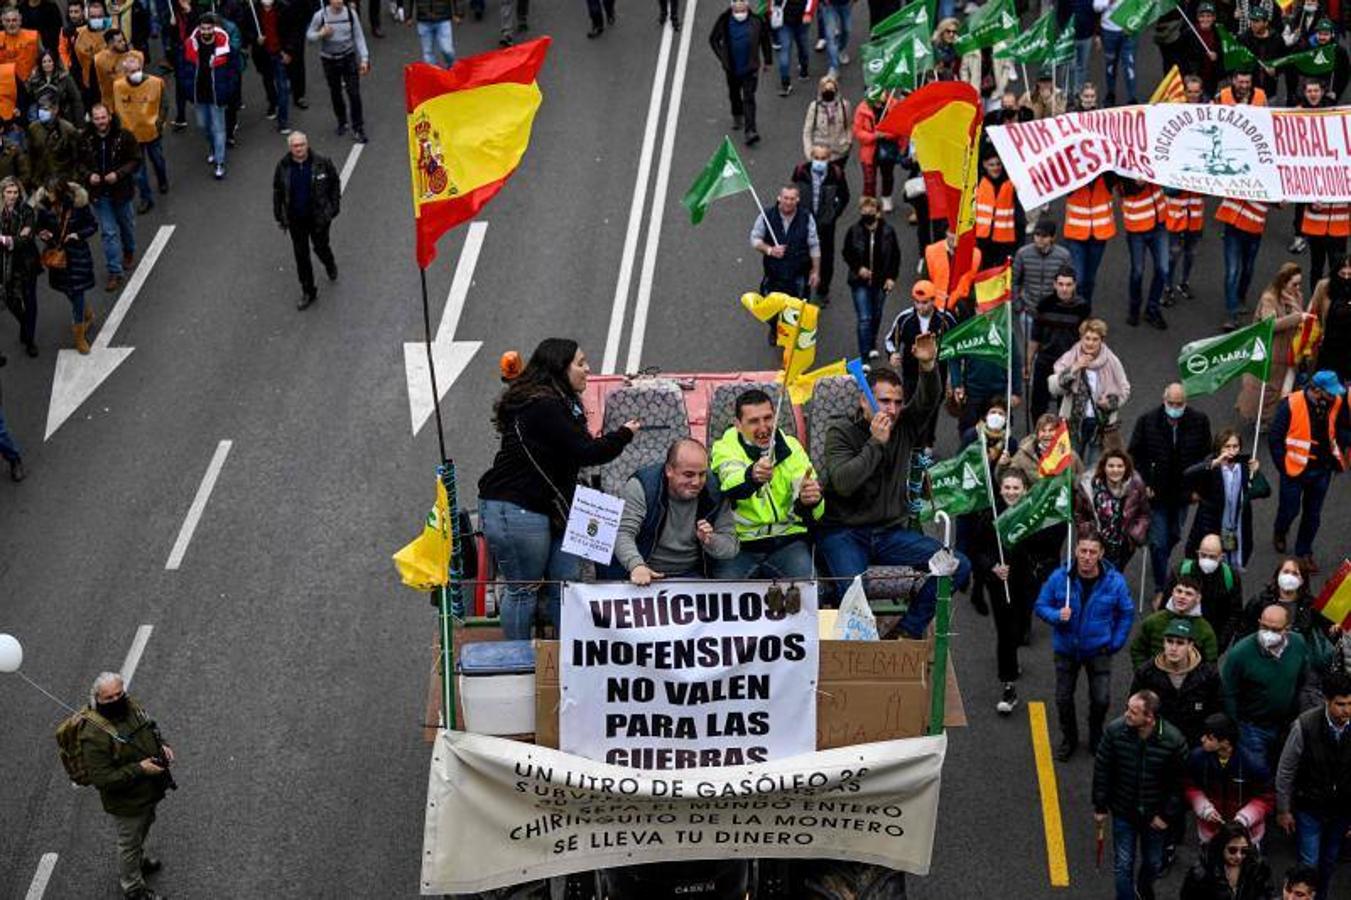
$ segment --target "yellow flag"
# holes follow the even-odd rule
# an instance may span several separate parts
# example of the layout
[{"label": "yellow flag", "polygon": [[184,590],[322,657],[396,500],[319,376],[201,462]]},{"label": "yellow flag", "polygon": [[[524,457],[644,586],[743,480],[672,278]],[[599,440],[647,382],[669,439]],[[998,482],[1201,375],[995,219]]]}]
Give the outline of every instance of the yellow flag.
[{"label": "yellow flag", "polygon": [[428,514],[421,534],[392,556],[403,584],[416,590],[425,591],[448,584],[448,574],[452,550],[452,534],[447,491],[441,480],[436,480],[436,503]]},{"label": "yellow flag", "polygon": [[760,321],[768,322],[778,315],[777,334],[777,345],[784,348],[783,363],[784,368],[783,381],[790,386],[815,362],[819,308],[804,300],[779,292],[763,296],[751,291],[741,296],[741,304]]},{"label": "yellow flag", "polygon": [[800,374],[788,387],[790,401],[799,406],[811,398],[816,383],[820,378],[834,376],[844,376],[850,374],[846,368],[847,362],[845,358],[812,371]]}]

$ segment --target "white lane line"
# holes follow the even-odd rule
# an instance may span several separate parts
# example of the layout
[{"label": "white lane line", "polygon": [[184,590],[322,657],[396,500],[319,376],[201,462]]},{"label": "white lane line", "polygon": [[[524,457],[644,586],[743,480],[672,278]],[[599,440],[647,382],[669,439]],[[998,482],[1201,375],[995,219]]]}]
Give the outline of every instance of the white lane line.
[{"label": "white lane line", "polygon": [[153,625],[142,625],[138,628],[132,644],[127,653],[120,671],[125,688],[129,688],[132,680],[153,630]]},{"label": "white lane line", "polygon": [[171,225],[163,225],[158,229],[154,238],[146,250],[101,328],[92,346],[95,350],[106,349],[145,283],[177,226]]},{"label": "white lane line", "polygon": [[435,337],[435,342],[447,342],[453,340],[466,301],[488,226],[487,221],[475,220],[470,222],[464,245],[455,269],[452,282]]},{"label": "white lane line", "polygon": [[682,35],[676,62],[654,192],[633,320],[629,349],[625,371],[636,372],[640,365],[653,286],[656,261],[667,195],[684,82],[687,66],[697,0],[687,0]]},{"label": "white lane line", "polygon": [[203,513],[232,445],[231,440],[222,440],[218,445],[180,530],[179,534],[166,563],[166,570],[177,570],[180,565]]},{"label": "white lane line", "polygon": [[25,896],[25,900],[40,900],[44,895],[58,858],[58,853],[46,853],[41,857],[33,879]]},{"label": "white lane line", "polygon": [[668,26],[663,26],[659,51],[645,125],[637,176],[631,203],[619,274],[615,291],[601,370],[602,374],[613,374],[617,365],[625,315],[642,219],[653,155],[655,147],[672,41],[673,30]]},{"label": "white lane line", "polygon": [[340,173],[340,193],[344,192],[364,147],[364,144],[354,144],[349,153]]}]

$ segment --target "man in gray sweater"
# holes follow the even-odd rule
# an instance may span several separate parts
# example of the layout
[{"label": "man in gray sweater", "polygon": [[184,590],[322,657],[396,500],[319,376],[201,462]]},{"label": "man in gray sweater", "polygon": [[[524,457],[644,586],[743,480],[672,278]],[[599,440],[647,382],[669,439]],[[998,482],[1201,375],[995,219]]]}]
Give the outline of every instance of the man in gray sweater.
[{"label": "man in gray sweater", "polygon": [[[336,131],[338,135],[346,134],[348,129],[348,105],[350,109],[352,133],[355,143],[366,143],[359,79],[370,71],[370,58],[360,20],[343,0],[329,0],[314,14],[307,32],[307,41],[319,43],[322,68],[330,91],[331,100],[338,123]],[[344,90],[348,100],[344,105]]]},{"label": "man in gray sweater", "polygon": [[[860,396],[859,410],[828,422],[822,470],[826,504],[817,543],[832,577],[849,579],[864,572],[869,565],[908,566],[927,571],[928,561],[943,545],[918,530],[918,522],[912,521],[908,483],[912,448],[919,446],[926,424],[942,400],[943,388],[936,367],[937,343],[933,333],[917,337],[910,352],[919,367],[915,396],[906,403],[901,378],[890,369],[875,366],[866,378],[878,407],[874,412],[866,396]],[[935,612],[937,582],[930,577],[911,603],[899,626],[904,637],[921,639]],[[969,560],[957,553],[959,568],[953,579],[959,589],[966,587],[971,572]]]},{"label": "man in gray sweater", "polygon": [[723,560],[733,558],[739,550],[732,511],[733,504],[723,501],[715,478],[710,480],[707,451],[700,442],[688,438],[675,441],[669,449],[665,463],[640,468],[626,483],[621,494],[625,504],[614,548],[614,564],[602,572],[603,577],[615,579],[626,577],[640,587],[662,578],[706,578],[706,558]]}]

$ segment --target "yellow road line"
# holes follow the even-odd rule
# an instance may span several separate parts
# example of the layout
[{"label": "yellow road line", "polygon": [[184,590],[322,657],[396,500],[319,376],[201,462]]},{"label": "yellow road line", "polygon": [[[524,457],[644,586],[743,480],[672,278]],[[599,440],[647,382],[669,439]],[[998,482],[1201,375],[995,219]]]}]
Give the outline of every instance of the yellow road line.
[{"label": "yellow road line", "polygon": [[1052,761],[1045,706],[1043,702],[1029,702],[1027,706],[1037,774],[1044,826],[1050,884],[1054,887],[1068,887],[1070,883],[1055,770]]}]

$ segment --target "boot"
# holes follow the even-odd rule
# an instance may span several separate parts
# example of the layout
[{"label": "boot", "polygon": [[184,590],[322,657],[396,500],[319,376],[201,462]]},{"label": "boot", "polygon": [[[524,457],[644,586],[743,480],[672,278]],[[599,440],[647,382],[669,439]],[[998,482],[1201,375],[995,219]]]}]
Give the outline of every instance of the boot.
[{"label": "boot", "polygon": [[85,335],[87,326],[83,323],[71,325],[74,340],[75,348],[81,355],[87,355],[90,351],[90,346],[87,341]]}]

